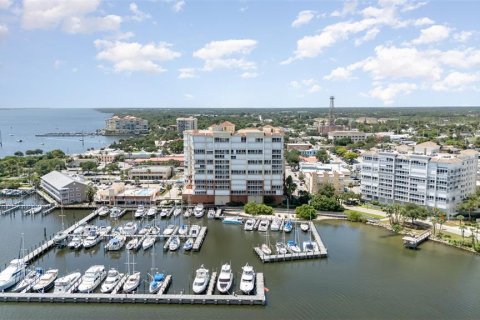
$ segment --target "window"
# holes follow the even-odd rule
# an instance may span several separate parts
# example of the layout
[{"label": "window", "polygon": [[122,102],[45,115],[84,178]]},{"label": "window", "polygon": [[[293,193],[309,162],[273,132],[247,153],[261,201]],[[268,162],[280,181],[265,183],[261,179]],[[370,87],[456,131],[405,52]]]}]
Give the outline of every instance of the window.
[{"label": "window", "polygon": [[263,138],[257,138],[256,137],[255,142],[259,143],[263,142]]},{"label": "window", "polygon": [[272,140],[272,142],[282,142],[282,139],[278,137],[273,137]]},{"label": "window", "polygon": [[246,137],[241,137],[241,142],[244,143],[246,142]]}]

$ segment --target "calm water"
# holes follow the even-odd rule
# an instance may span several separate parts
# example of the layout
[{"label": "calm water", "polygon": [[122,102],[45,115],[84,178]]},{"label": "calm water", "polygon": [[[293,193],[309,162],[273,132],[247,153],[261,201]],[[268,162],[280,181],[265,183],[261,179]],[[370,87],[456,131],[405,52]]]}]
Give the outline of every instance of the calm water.
[{"label": "calm water", "polygon": [[[0,304],[0,319],[59,319],[63,318],[78,319],[297,319],[478,319],[480,315],[479,292],[480,280],[477,275],[480,261],[479,257],[437,244],[426,242],[419,251],[403,250],[400,237],[370,226],[339,221],[322,222],[316,226],[329,250],[329,259],[269,264],[260,264],[252,250],[252,245],[263,241],[264,237],[257,232],[245,232],[238,226],[227,226],[218,221],[195,220],[199,224],[208,224],[209,230],[206,240],[200,252],[194,254],[166,253],[157,245],[155,257],[156,267],[174,277],[170,292],[188,291],[196,268],[203,263],[209,268],[218,270],[222,262],[231,261],[238,280],[241,266],[248,262],[254,265],[257,271],[265,272],[268,304],[264,307],[231,306],[110,305],[16,304]],[[4,263],[17,255],[20,244],[20,233],[24,231],[27,248],[42,239],[45,226],[49,235],[62,225],[57,212],[48,216],[31,218],[19,215],[0,217],[0,242],[10,244],[0,247],[0,255]],[[105,254],[100,246],[93,250],[74,252],[62,248],[52,251],[36,264],[45,267],[58,267],[61,271],[84,270],[91,265],[99,263],[125,270],[126,254]],[[150,270],[152,258],[150,254],[140,251],[135,254],[135,267],[144,274]],[[68,224],[85,216],[85,212],[67,211]],[[107,224],[109,220],[98,220],[97,224]]]},{"label": "calm water", "polygon": [[[45,151],[49,151],[55,149],[60,149],[67,153],[76,153],[85,151],[89,148],[98,148],[106,146],[115,140],[113,137],[96,136],[86,136],[83,145],[79,137],[35,137],[35,134],[41,134],[55,132],[94,132],[105,127],[105,120],[112,115],[91,109],[0,109],[0,130],[2,135],[3,147],[0,147],[0,157],[11,155],[16,151],[20,151],[24,152],[30,149],[41,149]],[[17,142],[17,140],[23,140],[23,142]]]}]

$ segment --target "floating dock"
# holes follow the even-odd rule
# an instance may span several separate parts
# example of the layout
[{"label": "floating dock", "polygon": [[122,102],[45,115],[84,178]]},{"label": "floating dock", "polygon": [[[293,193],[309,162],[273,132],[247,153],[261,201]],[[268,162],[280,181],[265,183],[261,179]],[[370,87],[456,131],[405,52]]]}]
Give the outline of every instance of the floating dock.
[{"label": "floating dock", "polygon": [[163,295],[166,292],[169,287],[171,283],[172,277],[171,275],[167,275],[164,280],[164,281],[157,294],[159,295]]},{"label": "floating dock", "polygon": [[215,288],[217,273],[218,272],[212,272],[209,283],[207,290],[207,295],[213,295]]},{"label": "floating dock", "polygon": [[110,294],[92,293],[88,294],[80,293],[67,293],[63,294],[43,293],[9,293],[11,292],[0,293],[0,302],[35,302],[39,303],[43,302],[58,303],[117,303],[148,304],[201,304],[205,305],[209,304],[222,305],[266,305],[266,298],[263,273],[257,273],[256,278],[256,283],[257,289],[255,295],[218,295],[214,294],[210,295],[160,294]]},{"label": "floating dock", "polygon": [[192,249],[194,251],[199,251],[202,245],[207,232],[207,227],[205,226],[203,226],[200,230],[198,235],[195,240]]},{"label": "floating dock", "polygon": [[405,236],[402,238],[403,242],[403,244],[406,248],[415,249],[423,242],[427,240],[431,234],[432,233],[428,231],[418,236],[413,237],[411,236]]}]

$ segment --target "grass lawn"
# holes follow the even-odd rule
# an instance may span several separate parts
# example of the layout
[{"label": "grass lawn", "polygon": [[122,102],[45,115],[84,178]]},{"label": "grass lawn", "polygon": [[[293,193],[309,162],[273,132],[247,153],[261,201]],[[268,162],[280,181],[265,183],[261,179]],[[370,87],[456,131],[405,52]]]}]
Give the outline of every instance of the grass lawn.
[{"label": "grass lawn", "polygon": [[366,218],[370,218],[381,219],[386,218],[383,216],[374,214],[366,213],[354,210],[353,210],[348,209],[343,212],[348,215],[350,213],[356,213],[361,215]]}]

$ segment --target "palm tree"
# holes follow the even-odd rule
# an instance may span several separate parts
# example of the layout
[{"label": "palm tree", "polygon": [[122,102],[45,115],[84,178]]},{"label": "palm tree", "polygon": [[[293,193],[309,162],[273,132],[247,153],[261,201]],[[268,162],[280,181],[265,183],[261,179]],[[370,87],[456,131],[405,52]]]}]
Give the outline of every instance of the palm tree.
[{"label": "palm tree", "polygon": [[165,190],[169,193],[169,197],[171,200],[171,194],[172,186],[171,184],[167,184],[165,187]]},{"label": "palm tree", "polygon": [[464,240],[464,234],[466,227],[463,223],[459,228],[460,228],[462,237],[462,243]]},{"label": "palm tree", "polygon": [[460,214],[455,217],[459,220],[459,227],[463,226],[462,225],[463,220],[464,222],[464,216]]},{"label": "palm tree", "polygon": [[389,219],[390,226],[394,225],[393,224],[393,215],[395,211],[394,212],[394,208],[393,205],[387,205],[385,208],[385,212],[387,216]]}]

